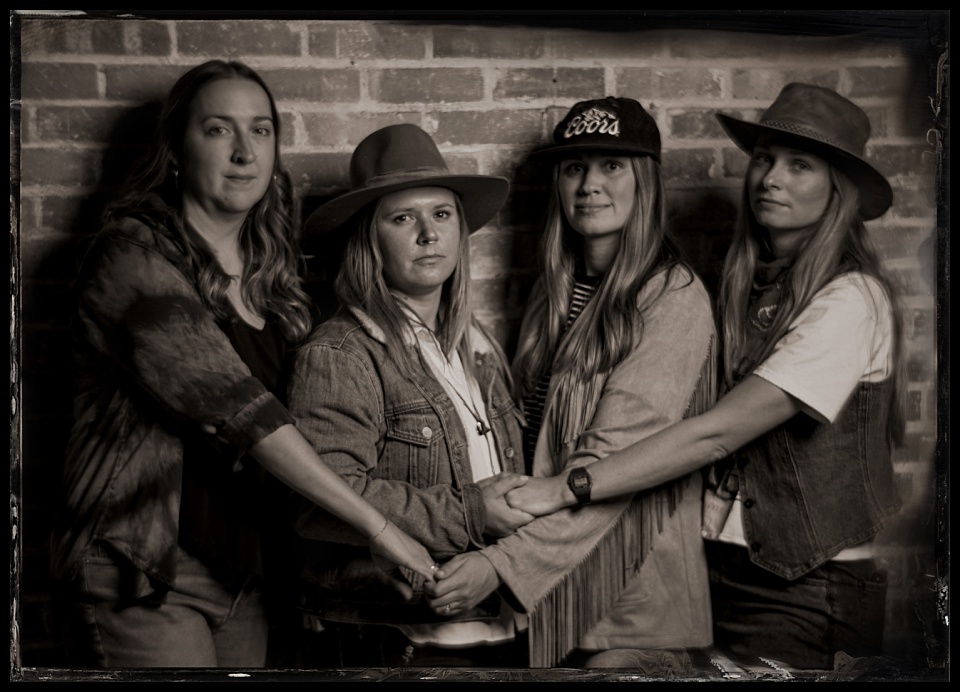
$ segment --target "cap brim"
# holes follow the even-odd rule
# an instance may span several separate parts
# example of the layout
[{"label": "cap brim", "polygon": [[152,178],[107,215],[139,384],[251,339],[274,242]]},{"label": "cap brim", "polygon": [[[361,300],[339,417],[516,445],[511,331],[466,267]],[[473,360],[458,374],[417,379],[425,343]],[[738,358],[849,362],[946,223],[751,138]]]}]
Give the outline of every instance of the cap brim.
[{"label": "cap brim", "polygon": [[649,156],[659,160],[658,153],[647,148],[626,146],[619,147],[599,145],[595,143],[584,142],[549,146],[531,152],[530,156],[537,158],[552,158],[561,157],[566,154],[576,152],[590,151],[624,155]]},{"label": "cap brim", "polygon": [[443,187],[451,190],[459,196],[464,212],[465,221],[471,233],[486,225],[501,209],[509,193],[510,183],[506,178],[480,175],[450,175],[410,180],[348,192],[326,203],[313,212],[306,221],[305,231],[310,234],[326,234],[337,231],[362,209],[385,195],[403,190],[424,187]]},{"label": "cap brim", "polygon": [[742,120],[722,113],[714,113],[717,119],[726,133],[741,150],[751,155],[760,135],[764,133],[774,134],[800,143],[811,152],[828,160],[846,173],[857,184],[861,194],[860,212],[865,221],[880,217],[892,204],[893,198],[892,189],[887,178],[878,171],[869,163],[857,155],[819,140],[803,136],[791,131]]}]

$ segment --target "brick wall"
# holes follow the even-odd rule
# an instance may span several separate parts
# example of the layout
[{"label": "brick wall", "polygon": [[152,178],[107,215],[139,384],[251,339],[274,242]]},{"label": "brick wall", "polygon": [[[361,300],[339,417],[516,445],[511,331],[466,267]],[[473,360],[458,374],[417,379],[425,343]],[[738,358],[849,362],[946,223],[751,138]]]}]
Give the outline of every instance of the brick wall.
[{"label": "brick wall", "polygon": [[[351,149],[370,131],[390,123],[412,122],[432,133],[454,170],[502,175],[514,181],[511,198],[497,219],[472,238],[473,272],[480,316],[511,351],[527,292],[534,276],[537,223],[542,208],[544,171],[526,160],[530,149],[545,142],[555,123],[575,101],[609,94],[636,97],[656,118],[664,139],[664,160],[672,223],[709,287],[714,290],[747,158],[725,137],[712,114],[718,109],[753,119],[787,82],[799,79],[837,89],[866,109],[875,127],[868,154],[894,184],[895,208],[869,226],[905,297],[910,405],[907,445],[896,455],[896,473],[906,501],[901,522],[882,536],[882,556],[890,571],[888,647],[940,667],[945,660],[941,635],[946,573],[935,549],[945,538],[945,489],[936,482],[938,399],[938,325],[946,328],[946,302],[936,289],[946,235],[938,232],[937,127],[943,128],[949,103],[936,84],[945,11],[923,11],[894,20],[879,12],[830,21],[763,22],[627,21],[488,24],[466,22],[287,20],[137,20],[28,17],[12,24],[12,46],[19,40],[22,61],[19,108],[11,108],[21,159],[11,156],[12,247],[20,253],[12,275],[20,290],[14,312],[21,317],[19,388],[14,391],[13,490],[22,482],[21,503],[14,505],[12,557],[20,592],[12,610],[22,666],[57,666],[63,660],[55,640],[46,542],[69,418],[69,290],[78,239],[95,231],[98,211],[148,137],[164,94],[183,71],[209,58],[238,58],[255,67],[272,87],[283,117],[283,158],[293,177],[304,214],[344,187]],[[860,33],[837,35],[842,28]]]}]

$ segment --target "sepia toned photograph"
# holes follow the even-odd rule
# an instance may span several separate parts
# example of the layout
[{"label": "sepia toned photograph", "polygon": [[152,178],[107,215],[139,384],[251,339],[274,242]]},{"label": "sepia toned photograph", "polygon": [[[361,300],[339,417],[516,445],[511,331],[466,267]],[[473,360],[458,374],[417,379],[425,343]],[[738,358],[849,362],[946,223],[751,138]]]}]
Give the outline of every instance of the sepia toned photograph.
[{"label": "sepia toned photograph", "polygon": [[10,10],[11,265],[11,681],[930,681],[949,681],[949,10],[480,11],[269,11]]}]

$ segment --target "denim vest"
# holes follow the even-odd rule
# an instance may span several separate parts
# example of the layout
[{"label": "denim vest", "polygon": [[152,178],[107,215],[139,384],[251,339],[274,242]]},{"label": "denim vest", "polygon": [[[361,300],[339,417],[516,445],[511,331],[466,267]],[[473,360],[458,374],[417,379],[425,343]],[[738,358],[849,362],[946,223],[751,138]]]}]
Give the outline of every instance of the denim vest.
[{"label": "denim vest", "polygon": [[822,423],[801,412],[735,453],[742,501],[744,532],[752,562],[786,579],[795,579],[829,560],[842,550],[874,537],[888,518],[900,508],[887,436],[888,402],[892,392],[890,380],[877,383],[861,382],[833,424]]},{"label": "denim vest", "polygon": [[[485,512],[482,493],[472,477],[466,434],[477,434],[471,429],[466,432],[453,402],[420,357],[414,356],[415,372],[403,373],[388,355],[382,332],[365,314],[355,311],[336,316],[320,326],[302,350],[320,349],[325,367],[337,367],[336,372],[316,373],[317,381],[355,382],[355,387],[345,387],[335,402],[322,403],[315,389],[298,386],[299,368],[314,367],[318,361],[307,353],[297,360],[292,379],[290,407],[318,454],[393,522],[423,544],[438,561],[484,546]],[[380,623],[430,622],[438,618],[420,601],[404,604],[382,570],[373,564],[365,542],[354,530],[305,500],[295,510],[295,526],[301,538],[306,565],[304,607],[320,617],[341,622]],[[474,364],[503,471],[523,473],[520,417],[487,338],[475,325],[472,334],[475,353]],[[357,428],[341,431],[310,430],[310,408],[334,406],[351,421],[364,421]]]}]

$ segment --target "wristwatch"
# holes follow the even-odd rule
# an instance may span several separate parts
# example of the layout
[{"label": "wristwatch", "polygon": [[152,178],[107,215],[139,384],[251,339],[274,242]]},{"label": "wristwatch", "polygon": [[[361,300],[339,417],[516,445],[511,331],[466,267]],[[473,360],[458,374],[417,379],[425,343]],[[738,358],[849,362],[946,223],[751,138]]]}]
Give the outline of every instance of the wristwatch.
[{"label": "wristwatch", "polygon": [[567,483],[577,500],[578,504],[583,505],[588,504],[590,500],[592,484],[592,479],[589,473],[585,467],[574,467],[567,476]]}]

